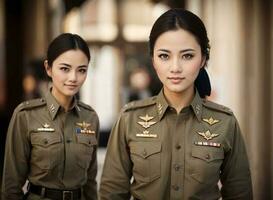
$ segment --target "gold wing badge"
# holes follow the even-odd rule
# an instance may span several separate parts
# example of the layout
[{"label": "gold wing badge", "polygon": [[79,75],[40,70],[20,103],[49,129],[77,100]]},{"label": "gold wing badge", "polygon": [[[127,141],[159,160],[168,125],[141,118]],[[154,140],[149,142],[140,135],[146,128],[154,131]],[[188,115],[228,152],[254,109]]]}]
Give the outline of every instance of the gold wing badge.
[{"label": "gold wing badge", "polygon": [[142,126],[145,130],[141,133],[137,133],[136,136],[139,137],[154,138],[158,137],[157,136],[157,134],[152,134],[148,132],[150,131],[146,130],[147,129],[151,127],[153,125],[157,123],[158,122],[150,121],[154,118],[153,116],[149,116],[147,113],[145,116],[139,116],[139,118],[144,121],[141,121],[137,122],[138,124]]},{"label": "gold wing badge", "polygon": [[220,122],[220,120],[214,119],[211,117],[209,119],[203,118],[202,120],[210,125],[213,125],[219,122]]},{"label": "gold wing badge", "polygon": [[210,140],[214,138],[215,137],[219,136],[219,134],[214,134],[209,132],[211,131],[207,130],[206,132],[198,132],[198,134],[207,140]]},{"label": "gold wing badge", "polygon": [[79,122],[75,124],[81,128],[76,128],[76,133],[87,134],[95,134],[95,131],[94,131],[89,128],[91,125],[90,123],[86,123],[85,121],[81,122],[83,123]]}]

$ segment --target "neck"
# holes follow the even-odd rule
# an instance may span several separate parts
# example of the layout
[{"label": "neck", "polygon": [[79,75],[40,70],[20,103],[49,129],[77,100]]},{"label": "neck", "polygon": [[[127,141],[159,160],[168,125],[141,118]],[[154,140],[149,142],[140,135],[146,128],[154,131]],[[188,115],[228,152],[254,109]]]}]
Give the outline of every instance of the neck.
[{"label": "neck", "polygon": [[72,96],[68,96],[60,95],[54,88],[53,86],[52,90],[52,94],[60,105],[64,108],[66,112],[70,109],[73,98]]},{"label": "neck", "polygon": [[172,92],[168,90],[164,90],[164,94],[166,98],[169,103],[177,112],[178,113],[185,107],[189,106],[191,102],[194,97],[194,87],[190,88],[188,90],[181,93]]}]

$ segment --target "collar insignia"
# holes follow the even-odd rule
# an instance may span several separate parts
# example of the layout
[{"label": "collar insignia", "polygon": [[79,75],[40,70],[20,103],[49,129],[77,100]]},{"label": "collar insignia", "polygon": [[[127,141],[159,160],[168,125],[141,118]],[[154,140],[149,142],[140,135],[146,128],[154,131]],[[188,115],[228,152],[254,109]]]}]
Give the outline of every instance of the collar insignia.
[{"label": "collar insignia", "polygon": [[198,132],[199,135],[204,137],[204,139],[209,140],[213,139],[215,137],[219,136],[219,134],[214,134],[209,132],[211,131],[207,130],[206,132]]},{"label": "collar insignia", "polygon": [[203,118],[202,120],[210,125],[213,125],[219,122],[221,120],[213,119],[211,116],[209,119]]}]

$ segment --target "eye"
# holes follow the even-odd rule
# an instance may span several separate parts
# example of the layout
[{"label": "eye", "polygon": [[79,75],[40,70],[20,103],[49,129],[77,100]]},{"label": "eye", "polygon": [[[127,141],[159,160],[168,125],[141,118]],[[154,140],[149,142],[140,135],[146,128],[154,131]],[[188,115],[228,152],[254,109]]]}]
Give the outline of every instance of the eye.
[{"label": "eye", "polygon": [[83,68],[79,69],[79,72],[83,74],[84,74],[88,71],[86,70],[88,69]]},{"label": "eye", "polygon": [[158,57],[162,60],[168,60],[169,59],[169,55],[167,54],[161,53],[163,54],[159,54]]},{"label": "eye", "polygon": [[190,53],[182,55],[182,58],[186,60],[190,60],[195,56],[192,54],[188,54]]},{"label": "eye", "polygon": [[66,72],[70,71],[69,70],[69,68],[67,67],[60,67],[60,70]]}]

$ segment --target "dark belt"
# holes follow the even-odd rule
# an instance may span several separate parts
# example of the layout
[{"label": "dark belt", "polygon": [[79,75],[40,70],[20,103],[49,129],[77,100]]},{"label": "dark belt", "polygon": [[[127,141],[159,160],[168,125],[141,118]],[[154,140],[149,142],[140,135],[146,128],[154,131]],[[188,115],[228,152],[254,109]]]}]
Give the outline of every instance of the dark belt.
[{"label": "dark belt", "polygon": [[46,188],[41,186],[37,186],[30,183],[29,186],[29,192],[40,196],[54,200],[80,200],[81,196],[81,189],[71,190],[62,190]]}]

